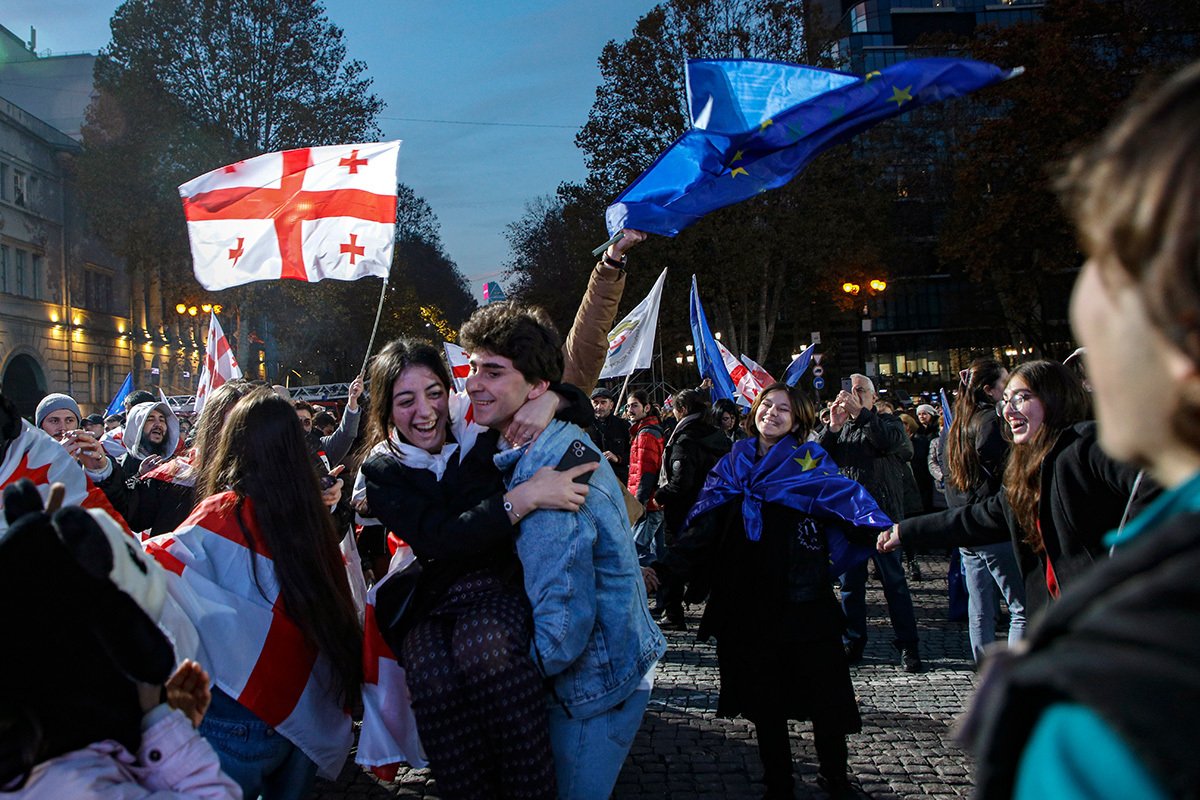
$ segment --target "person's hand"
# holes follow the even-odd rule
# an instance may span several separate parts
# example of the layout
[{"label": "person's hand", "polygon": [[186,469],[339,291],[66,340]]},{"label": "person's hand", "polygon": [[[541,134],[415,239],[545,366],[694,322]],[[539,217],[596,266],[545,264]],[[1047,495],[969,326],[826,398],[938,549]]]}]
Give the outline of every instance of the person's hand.
[{"label": "person's hand", "polygon": [[527,401],[518,409],[503,436],[515,447],[521,447],[530,444],[536,440],[553,419],[559,405],[559,395],[547,390],[537,397]]},{"label": "person's hand", "polygon": [[660,580],[655,570],[650,567],[641,567],[643,580],[648,594],[655,591],[660,587]]},{"label": "person's hand", "polygon": [[191,721],[194,727],[199,727],[211,701],[210,676],[196,661],[184,660],[164,686],[166,703],[172,708],[182,711]]},{"label": "person's hand", "polygon": [[603,456],[609,461],[614,464],[618,464],[620,460],[619,457],[610,451],[607,450],[603,452]]},{"label": "person's hand", "polygon": [[60,441],[66,452],[85,468],[90,470],[97,471],[103,469],[107,460],[107,456],[101,444],[93,434],[83,429],[65,432]]},{"label": "person's hand", "polygon": [[620,261],[629,250],[647,238],[647,233],[632,229],[622,229],[623,235],[621,239],[608,247],[606,255],[613,260]]},{"label": "person's hand", "polygon": [[852,391],[848,392],[844,390],[839,392],[835,401],[835,405],[840,404],[844,406],[851,419],[856,419],[861,411],[863,406],[857,395]]},{"label": "person's hand", "polygon": [[336,479],[332,486],[326,489],[322,490],[322,504],[327,507],[331,507],[337,505],[341,498],[344,481],[338,477],[345,469],[344,465],[339,465],[330,470],[328,475]]},{"label": "person's hand", "polygon": [[139,464],[138,476],[143,477],[156,467],[163,463],[165,459],[161,456],[157,455],[149,455]]},{"label": "person's hand", "polygon": [[880,533],[877,539],[877,550],[882,553],[889,553],[901,547],[899,525],[895,524],[890,528],[885,530]]},{"label": "person's hand", "polygon": [[830,421],[830,430],[835,433],[840,431],[849,418],[849,414],[844,405],[836,401],[829,409]]},{"label": "person's hand", "polygon": [[577,466],[565,471],[559,471],[551,467],[543,467],[517,489],[528,487],[528,501],[536,508],[576,511],[582,506],[589,492],[589,484],[576,482],[575,478],[584,475],[589,475],[597,469],[598,463],[590,463]]},{"label": "person's hand", "polygon": [[700,384],[698,388],[709,390],[707,389],[712,389],[713,385],[714,385],[712,379],[708,377],[704,377]]},{"label": "person's hand", "polygon": [[352,412],[358,412],[358,399],[364,391],[363,376],[358,374],[351,382],[348,391],[348,398],[347,409]]}]

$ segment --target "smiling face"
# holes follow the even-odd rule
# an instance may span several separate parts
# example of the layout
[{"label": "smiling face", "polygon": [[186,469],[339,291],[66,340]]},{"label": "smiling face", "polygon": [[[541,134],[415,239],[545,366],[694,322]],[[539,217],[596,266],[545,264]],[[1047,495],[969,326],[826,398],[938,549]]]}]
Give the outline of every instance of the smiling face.
[{"label": "smiling face", "polygon": [[78,416],[66,409],[60,409],[50,413],[42,421],[41,428],[53,438],[59,439],[68,431],[80,428]]},{"label": "smiling face", "polygon": [[516,412],[526,401],[542,394],[548,387],[548,382],[543,380],[535,384],[529,383],[521,372],[514,367],[511,359],[485,351],[477,351],[471,354],[470,363],[471,370],[466,382],[466,389],[471,401],[475,420],[479,424],[494,430],[502,430],[507,426]]},{"label": "smiling face", "polygon": [[1002,416],[1008,424],[1015,444],[1027,444],[1042,426],[1045,418],[1045,408],[1042,402],[1032,391],[1021,376],[1017,375],[1011,378],[1003,394]]},{"label": "smiling face", "polygon": [[430,453],[440,452],[446,441],[449,415],[447,389],[433,371],[421,364],[412,364],[405,369],[394,383],[392,391],[391,419],[396,431],[409,443]]},{"label": "smiling face", "polygon": [[793,430],[795,426],[795,417],[788,394],[782,390],[773,390],[760,398],[758,407],[755,413],[755,424],[759,434],[760,443],[770,446],[776,443]]}]

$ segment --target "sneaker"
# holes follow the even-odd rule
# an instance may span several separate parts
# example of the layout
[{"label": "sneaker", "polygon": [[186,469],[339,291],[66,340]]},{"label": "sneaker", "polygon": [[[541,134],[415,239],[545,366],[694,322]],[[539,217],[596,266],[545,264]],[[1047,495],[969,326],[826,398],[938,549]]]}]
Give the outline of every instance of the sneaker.
[{"label": "sneaker", "polygon": [[847,663],[851,665],[857,664],[862,661],[866,642],[862,639],[852,639],[844,644],[844,649]]},{"label": "sneaker", "polygon": [[900,664],[903,670],[908,673],[918,673],[922,671],[923,667],[916,645],[911,647],[902,647],[900,650]]},{"label": "sneaker", "polygon": [[683,616],[677,617],[668,614],[665,619],[660,620],[658,624],[661,630],[666,631],[677,631],[681,632],[687,630],[687,625],[686,620]]}]

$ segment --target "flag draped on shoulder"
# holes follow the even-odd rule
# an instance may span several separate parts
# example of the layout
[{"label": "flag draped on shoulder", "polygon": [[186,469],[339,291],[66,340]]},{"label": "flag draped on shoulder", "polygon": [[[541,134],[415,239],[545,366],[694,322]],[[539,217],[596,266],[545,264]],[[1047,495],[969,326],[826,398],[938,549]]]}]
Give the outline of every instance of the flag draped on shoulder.
[{"label": "flag draped on shoulder", "polygon": [[[128,533],[129,529],[124,519],[111,505],[104,492],[94,485],[82,468],[58,442],[26,420],[22,420],[20,433],[9,445],[0,464],[0,489],[27,477],[37,488],[45,504],[48,499],[52,483],[62,483],[66,490],[63,506],[75,505],[103,511],[112,517]],[[0,512],[0,533],[7,529],[7,522]]]},{"label": "flag draped on shoulder", "polygon": [[712,380],[711,400],[726,399],[733,400],[737,392],[716,341],[708,325],[705,313],[699,298],[697,280],[693,274],[690,298],[690,323],[692,331],[696,363],[701,376]]},{"label": "flag draped on shoulder", "polygon": [[400,141],[303,148],[267,154],[213,170],[180,186],[196,278],[206,289],[214,291],[254,281],[286,278],[314,282],[324,279],[353,280],[370,275],[387,278],[392,260],[397,199],[397,164]]},{"label": "flag draped on shoulder", "polygon": [[469,355],[462,347],[457,344],[445,341],[443,345],[445,354],[450,367],[455,392],[465,392],[465,382],[470,370]]},{"label": "flag draped on shoulder", "polygon": [[608,333],[608,349],[605,361],[599,377],[603,379],[628,375],[639,369],[649,368],[651,364],[662,292],[667,272],[664,268],[647,297]]},{"label": "flag draped on shoulder", "polygon": [[673,237],[706,214],[788,183],[820,153],[883,120],[935,102],[961,96],[1019,74],[987,63],[953,58],[931,58],[901,62],[864,76],[766,60],[690,60],[687,65],[687,91],[692,127],[681,136],[607,208],[606,221],[610,235],[626,227]]},{"label": "flag draped on shoulder", "polygon": [[212,391],[229,381],[242,378],[242,373],[214,311],[212,312],[208,332],[204,364],[199,379],[194,408],[194,412],[199,414]]},{"label": "flag draped on shoulder", "polygon": [[[234,493],[228,491],[205,499],[176,531],[149,539],[143,547],[174,576],[168,580],[168,591],[200,637],[196,658],[211,673],[214,684],[293,743],[318,765],[318,774],[327,779],[336,779],[353,743],[351,716],[329,689],[336,684],[331,665],[304,636],[284,610],[271,556],[265,548],[248,498],[239,511]],[[243,526],[255,537],[253,546],[244,536]]]},{"label": "flag draped on shoulder", "polygon": [[842,530],[853,529],[872,534],[890,527],[892,522],[861,484],[842,476],[830,455],[814,442],[799,443],[793,436],[776,443],[762,459],[757,456],[758,439],[754,438],[735,442],[731,451],[710,471],[696,503],[688,515],[684,528],[695,518],[730,501],[740,500],[747,539],[759,541],[763,532],[762,503],[773,503],[797,510],[819,522],[825,534],[833,574],[842,574],[850,568],[866,561],[875,551],[874,546],[855,545],[845,537]]}]

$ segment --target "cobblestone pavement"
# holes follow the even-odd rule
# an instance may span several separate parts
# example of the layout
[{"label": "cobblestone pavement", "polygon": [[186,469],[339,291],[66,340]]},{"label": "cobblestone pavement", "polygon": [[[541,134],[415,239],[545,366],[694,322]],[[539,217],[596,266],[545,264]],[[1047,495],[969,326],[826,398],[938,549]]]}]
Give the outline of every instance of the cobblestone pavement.
[{"label": "cobblestone pavement", "polygon": [[[946,558],[931,556],[919,559],[926,580],[910,583],[920,629],[924,673],[908,674],[899,669],[882,592],[876,580],[869,583],[868,602],[870,637],[863,663],[851,669],[864,723],[863,731],[849,738],[850,766],[866,793],[873,798],[953,798],[966,796],[971,788],[968,757],[949,742],[949,726],[966,704],[975,684],[965,624],[946,621]],[[668,634],[669,651],[659,667],[648,712],[618,781],[613,798],[685,798],[695,800],[762,797],[763,788],[752,727],[747,721],[716,718],[718,673],[714,646],[696,642],[694,631],[701,609],[689,609],[690,632]],[[385,783],[350,763],[337,782],[318,782],[313,798],[437,798],[436,782],[426,770],[402,770],[393,783]],[[793,722],[792,735],[797,777],[796,798],[824,798],[815,783],[817,766],[810,724]]]}]

